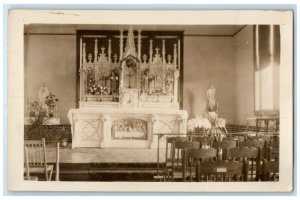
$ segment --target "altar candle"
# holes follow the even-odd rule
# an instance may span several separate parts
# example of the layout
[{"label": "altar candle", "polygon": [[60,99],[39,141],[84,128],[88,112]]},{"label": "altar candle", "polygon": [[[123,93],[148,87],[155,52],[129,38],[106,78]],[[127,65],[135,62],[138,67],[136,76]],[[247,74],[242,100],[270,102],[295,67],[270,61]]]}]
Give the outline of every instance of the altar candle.
[{"label": "altar candle", "polygon": [[180,39],[178,39],[178,69],[180,72]]},{"label": "altar candle", "polygon": [[109,39],[108,42],[108,61],[111,62],[111,39]]},{"label": "altar candle", "polygon": [[141,30],[138,30],[138,58],[141,62]]},{"label": "altar candle", "polygon": [[153,51],[152,47],[153,49],[152,44],[153,40],[151,39],[150,38],[150,43],[149,52],[150,58],[149,59],[149,63],[152,63],[152,58]]},{"label": "altar candle", "polygon": [[122,59],[122,55],[123,57],[122,53],[123,55],[123,31],[121,28],[120,33],[120,62]]},{"label": "altar candle", "polygon": [[98,53],[98,40],[96,37],[95,42],[94,55],[94,63],[98,62],[97,61]]}]

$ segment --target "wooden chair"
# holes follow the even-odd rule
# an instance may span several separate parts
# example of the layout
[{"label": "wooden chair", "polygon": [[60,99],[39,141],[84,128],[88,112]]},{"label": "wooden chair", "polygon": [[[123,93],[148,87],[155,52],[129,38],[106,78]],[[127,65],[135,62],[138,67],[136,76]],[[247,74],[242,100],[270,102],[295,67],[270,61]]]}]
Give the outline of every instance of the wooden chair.
[{"label": "wooden chair", "polygon": [[218,182],[224,182],[241,181],[245,181],[244,167],[244,163],[243,162],[235,161],[230,161],[219,160],[215,161],[207,161],[200,163],[199,161],[197,164],[197,173],[196,180],[197,182],[204,181],[209,182],[207,181]]},{"label": "wooden chair", "polygon": [[[245,147],[241,148],[226,149],[227,160],[232,161],[239,161],[244,162],[244,166],[245,178],[246,181],[251,180],[250,181],[254,180],[258,181],[260,177],[261,153],[259,152],[261,152],[260,148],[256,148],[252,147],[248,148],[249,147]],[[250,174],[249,176],[249,172],[250,170]],[[249,178],[250,175],[250,179]]]},{"label": "wooden chair", "polygon": [[215,139],[214,137],[210,137],[206,136],[204,137],[195,137],[191,140],[198,142],[200,142],[200,147],[203,148],[211,148]]},{"label": "wooden chair", "polygon": [[247,141],[239,142],[238,143],[238,147],[242,148],[246,147],[251,148],[249,147],[259,148],[263,149],[265,145],[265,141],[263,140],[245,140]]},{"label": "wooden chair", "polygon": [[254,140],[246,140],[242,142],[238,142],[238,147],[243,148],[247,147],[249,148],[253,147],[256,148],[260,148],[261,152],[260,150],[261,155],[260,155],[262,159],[265,158],[266,158],[267,152],[267,143],[266,141],[262,139],[258,140],[252,139]]},{"label": "wooden chair", "polygon": [[[184,151],[183,166],[184,164],[183,169],[182,180],[185,181],[187,174],[187,169],[189,172],[189,180],[192,181],[193,179],[193,177],[197,177],[197,172],[196,167],[197,169],[197,164],[206,161],[216,159],[217,155],[217,150],[212,148],[210,149],[185,149]],[[188,169],[189,167],[189,171]]]},{"label": "wooden chair", "polygon": [[177,140],[188,141],[188,138],[184,137],[167,137],[166,140],[166,146],[165,163],[164,176],[164,180],[170,180],[170,173],[172,164],[173,152],[172,147],[173,149],[174,141]]},{"label": "wooden chair", "polygon": [[261,140],[266,141],[269,146],[271,139],[272,141],[272,136],[270,135],[257,135],[255,136],[249,136],[248,135],[247,140],[253,141],[251,140]]},{"label": "wooden chair", "polygon": [[241,142],[245,141],[245,136],[243,135],[234,135],[236,136],[231,135],[227,135],[224,139],[223,137],[223,141],[230,141],[235,140],[233,141]]},{"label": "wooden chair", "polygon": [[267,147],[266,159],[269,161],[274,160],[279,160],[279,138],[273,138],[270,143],[270,146]]},{"label": "wooden chair", "polygon": [[25,171],[27,177],[31,173],[35,174],[36,173],[45,173],[45,177],[46,181],[50,181],[52,177],[53,169],[53,165],[48,165],[47,163],[46,148],[45,140],[44,138],[41,140],[25,140],[24,142],[25,150],[28,155],[26,159],[26,164],[27,168]]},{"label": "wooden chair", "polygon": [[214,141],[212,147],[218,150],[218,158],[219,160],[223,160],[227,158],[226,152],[227,154],[227,149],[237,148],[238,142],[239,141],[231,140],[224,140],[222,141]]},{"label": "wooden chair", "polygon": [[264,158],[262,169],[262,181],[279,181],[279,160],[272,161],[268,161],[265,159]]},{"label": "wooden chair", "polygon": [[23,167],[25,167],[24,171],[25,169],[25,175],[24,180],[33,180],[37,181],[38,179],[38,177],[32,176],[30,176],[29,166],[28,157],[28,151],[27,147],[24,147],[24,152],[25,166]]},{"label": "wooden chair", "polygon": [[267,154],[266,159],[269,161],[279,160],[279,148],[274,147],[270,146],[268,147],[267,148]]},{"label": "wooden chair", "polygon": [[168,175],[167,173],[168,179],[169,180],[174,181],[174,179],[177,179],[182,178],[183,162],[183,157],[184,149],[199,149],[200,147],[200,143],[198,142],[192,141],[188,141],[188,139],[186,138],[176,138],[172,140],[171,157],[171,162],[167,165],[167,169]]}]

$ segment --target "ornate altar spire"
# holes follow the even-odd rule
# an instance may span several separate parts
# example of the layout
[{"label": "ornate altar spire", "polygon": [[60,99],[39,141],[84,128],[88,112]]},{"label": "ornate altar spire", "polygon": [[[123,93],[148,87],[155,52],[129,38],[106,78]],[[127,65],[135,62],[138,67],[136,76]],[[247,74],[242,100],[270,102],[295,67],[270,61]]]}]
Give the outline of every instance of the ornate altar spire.
[{"label": "ornate altar spire", "polygon": [[137,53],[136,52],[134,38],[133,29],[134,28],[130,27],[128,33],[126,45],[125,49],[125,53],[123,57],[124,58],[128,57],[130,55],[136,57],[137,57]]}]

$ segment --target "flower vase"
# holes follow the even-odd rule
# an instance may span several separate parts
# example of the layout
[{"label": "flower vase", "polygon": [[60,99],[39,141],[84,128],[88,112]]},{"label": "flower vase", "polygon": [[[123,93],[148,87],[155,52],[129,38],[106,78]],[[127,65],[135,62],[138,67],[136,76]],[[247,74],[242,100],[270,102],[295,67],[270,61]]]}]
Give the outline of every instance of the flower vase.
[{"label": "flower vase", "polygon": [[42,111],[40,112],[39,113],[39,117],[46,117],[46,111]]},{"label": "flower vase", "polygon": [[50,109],[49,112],[49,117],[52,118],[54,117],[53,109]]},{"label": "flower vase", "polygon": [[40,113],[39,111],[35,111],[34,114],[35,112],[35,117],[39,117]]}]

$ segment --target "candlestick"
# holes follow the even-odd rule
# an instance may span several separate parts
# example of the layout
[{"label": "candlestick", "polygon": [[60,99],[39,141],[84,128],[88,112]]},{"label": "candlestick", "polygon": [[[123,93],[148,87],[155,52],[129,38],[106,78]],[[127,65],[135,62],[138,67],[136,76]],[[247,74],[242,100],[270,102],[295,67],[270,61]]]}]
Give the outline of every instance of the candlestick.
[{"label": "candlestick", "polygon": [[123,54],[123,31],[121,28],[120,33],[120,62],[122,60]]},{"label": "candlestick", "polygon": [[98,41],[96,37],[95,42],[94,55],[94,63],[98,62],[97,61],[98,51]]}]

